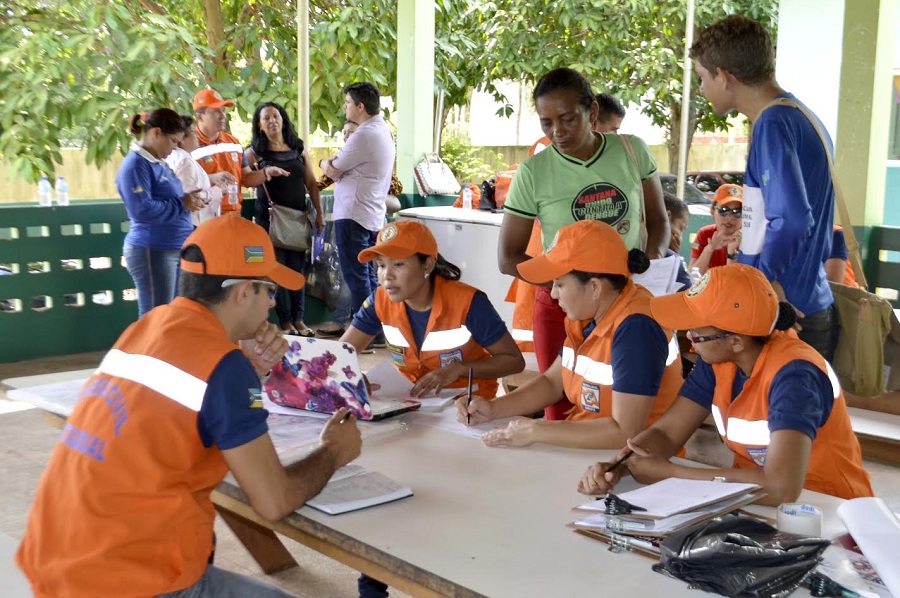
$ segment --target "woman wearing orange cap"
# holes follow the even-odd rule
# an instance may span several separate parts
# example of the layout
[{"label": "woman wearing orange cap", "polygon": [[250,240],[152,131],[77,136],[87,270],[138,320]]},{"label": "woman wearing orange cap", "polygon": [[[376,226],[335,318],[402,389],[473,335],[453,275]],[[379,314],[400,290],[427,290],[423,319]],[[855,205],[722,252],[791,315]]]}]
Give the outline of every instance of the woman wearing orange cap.
[{"label": "woman wearing orange cap", "polygon": [[440,256],[436,241],[427,227],[415,221],[403,220],[386,225],[377,235],[377,244],[359,253],[360,262],[375,261],[379,286],[364,303],[341,339],[360,350],[368,346],[379,333],[383,332],[395,365],[414,385],[411,393],[418,396],[445,388],[465,388],[471,368],[477,395],[487,398],[495,397],[498,386],[497,378],[522,371],[524,359],[502,320],[484,293],[459,281],[460,269]]},{"label": "woman wearing orange cap", "polygon": [[[868,474],[863,468],[860,446],[853,432],[839,383],[826,361],[791,331],[796,315],[788,303],[780,303],[772,286],[760,271],[746,265],[734,264],[710,270],[687,292],[651,299],[650,306],[653,317],[666,326],[686,330],[700,358],[682,388],[674,405],[652,427],[629,440],[620,455],[631,474],[640,482],[650,483],[671,477],[694,479],[724,478],[728,481],[757,483],[768,493],[761,503],[775,505],[796,500],[803,488],[847,499],[872,495]],[[725,444],[735,453],[733,469],[702,469],[673,463],[668,460],[711,413]],[[620,471],[608,472],[609,462],[591,465],[578,485],[581,492],[595,494],[609,491],[619,479]]]},{"label": "woman wearing orange cap", "polygon": [[551,295],[566,313],[565,328],[567,337],[561,355],[543,374],[509,394],[491,401],[475,399],[468,406],[458,401],[458,420],[479,423],[498,418],[531,414],[557,402],[563,393],[571,405],[563,421],[541,420],[514,420],[508,427],[488,432],[482,439],[489,445],[522,446],[537,442],[580,448],[610,448],[619,446],[661,415],[675,398],[681,383],[681,367],[672,331],[661,328],[650,316],[649,305],[651,292],[629,280],[631,274],[645,271],[649,265],[647,257],[638,249],[628,250],[620,234],[607,224],[593,220],[585,220],[561,228],[547,253],[519,264],[518,269],[524,280],[540,284],[553,281]]},{"label": "woman wearing orange cap", "polygon": [[723,266],[736,260],[741,241],[743,191],[741,186],[732,184],[722,184],[716,191],[710,211],[715,223],[700,228],[692,245],[691,257],[689,268],[697,267],[702,275],[710,268]]}]

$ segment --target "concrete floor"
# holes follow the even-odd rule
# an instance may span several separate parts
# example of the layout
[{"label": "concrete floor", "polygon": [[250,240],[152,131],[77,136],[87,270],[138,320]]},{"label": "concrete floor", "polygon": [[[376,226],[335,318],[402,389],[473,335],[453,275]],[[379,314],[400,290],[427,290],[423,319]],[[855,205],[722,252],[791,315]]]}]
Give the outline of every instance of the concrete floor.
[{"label": "concrete floor", "polygon": [[[24,532],[29,508],[39,479],[59,434],[58,430],[45,424],[39,411],[7,399],[0,384],[0,516],[0,533],[19,539]],[[309,598],[356,596],[356,572],[329,558],[289,540],[284,543],[301,566],[272,576],[265,576],[243,547],[221,520],[217,519],[215,530],[218,538],[216,564],[223,568],[266,579],[287,591]],[[21,362],[0,364],[0,379],[96,367],[103,355],[101,352],[83,354]],[[866,466],[871,475],[876,494],[884,498],[895,512],[900,512],[900,478],[897,467],[866,460]],[[700,430],[688,444],[688,457],[703,462],[723,465],[728,462],[729,454],[713,430]],[[366,369],[387,356],[383,350],[375,354],[361,356],[362,367]],[[392,589],[390,595],[401,597],[408,595]]]}]

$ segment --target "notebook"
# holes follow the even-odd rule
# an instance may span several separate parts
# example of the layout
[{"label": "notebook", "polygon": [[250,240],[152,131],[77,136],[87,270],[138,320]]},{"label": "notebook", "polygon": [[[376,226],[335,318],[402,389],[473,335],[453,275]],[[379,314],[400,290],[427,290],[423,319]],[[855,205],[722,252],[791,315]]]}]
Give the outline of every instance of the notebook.
[{"label": "notebook", "polygon": [[[661,519],[696,510],[733,497],[746,494],[755,494],[755,500],[762,497],[761,487],[757,484],[720,482],[715,481],[670,478],[618,495],[620,499],[645,510],[628,513],[629,518],[640,519]],[[605,511],[605,504],[602,499],[585,503],[576,508],[587,511]]]},{"label": "notebook", "polygon": [[323,413],[333,413],[346,406],[358,419],[371,421],[383,419],[419,408],[420,403],[413,399],[378,399],[370,397],[365,385],[356,350],[350,344],[334,340],[286,336],[290,348],[280,362],[276,364],[264,385],[267,396],[274,403],[281,406]]},{"label": "notebook", "polygon": [[402,499],[413,495],[412,489],[378,472],[370,471],[358,465],[351,464],[337,470],[322,491],[305,504],[330,515],[336,515]]}]

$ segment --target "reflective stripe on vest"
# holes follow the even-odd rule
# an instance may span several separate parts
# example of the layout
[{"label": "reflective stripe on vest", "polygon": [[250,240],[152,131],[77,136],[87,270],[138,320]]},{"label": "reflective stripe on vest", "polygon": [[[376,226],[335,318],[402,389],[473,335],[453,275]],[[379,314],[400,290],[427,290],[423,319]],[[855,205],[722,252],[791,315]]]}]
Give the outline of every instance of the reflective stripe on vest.
[{"label": "reflective stripe on vest", "polygon": [[199,160],[206,157],[221,153],[235,152],[242,153],[243,149],[240,144],[232,143],[218,143],[211,145],[200,147],[191,152],[191,157],[195,160]]},{"label": "reflective stripe on vest", "polygon": [[564,346],[561,360],[562,366],[578,375],[588,382],[606,386],[611,386],[614,381],[612,367],[610,364],[594,360],[586,356],[581,355],[576,358],[574,350],[570,347]]},{"label": "reflective stripe on vest", "polygon": [[838,399],[841,394],[841,388],[839,380],[835,372],[830,364],[826,360],[825,362],[826,372],[832,387],[834,399]]},{"label": "reflective stripe on vest", "polygon": [[436,331],[432,331],[428,333],[423,341],[421,348],[422,352],[447,350],[461,347],[467,343],[472,337],[472,335],[465,325],[455,329]]},{"label": "reflective stripe on vest", "polygon": [[523,342],[533,342],[534,338],[533,331],[526,329],[518,329],[514,328],[511,332],[512,340]]},{"label": "reflective stripe on vest", "polygon": [[733,417],[729,417],[726,425],[723,420],[721,411],[717,406],[712,405],[712,414],[718,431],[723,438],[742,445],[759,446],[768,446],[770,439],[770,434],[767,420],[746,420]]},{"label": "reflective stripe on vest", "polygon": [[670,365],[680,358],[680,352],[678,342],[674,333],[668,345],[668,355],[665,363],[666,367]]},{"label": "reflective stripe on vest", "polygon": [[408,348],[409,345],[399,328],[382,323],[382,327],[386,342],[389,344],[397,347]]},{"label": "reflective stripe on vest", "polygon": [[133,381],[149,388],[196,412],[200,410],[207,386],[206,382],[162,360],[144,355],[127,353],[113,348],[106,355],[98,368],[97,372]]}]

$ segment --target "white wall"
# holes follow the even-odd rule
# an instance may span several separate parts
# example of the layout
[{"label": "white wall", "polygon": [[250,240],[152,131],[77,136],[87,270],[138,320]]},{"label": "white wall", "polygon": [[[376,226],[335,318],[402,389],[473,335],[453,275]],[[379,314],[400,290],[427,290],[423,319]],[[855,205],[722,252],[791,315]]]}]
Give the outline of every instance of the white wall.
[{"label": "white wall", "polygon": [[843,0],[782,0],[780,4],[776,45],[776,77],[780,85],[787,91],[793,93],[820,118],[833,139],[835,140],[838,108],[838,95],[840,76],[844,4]]}]

